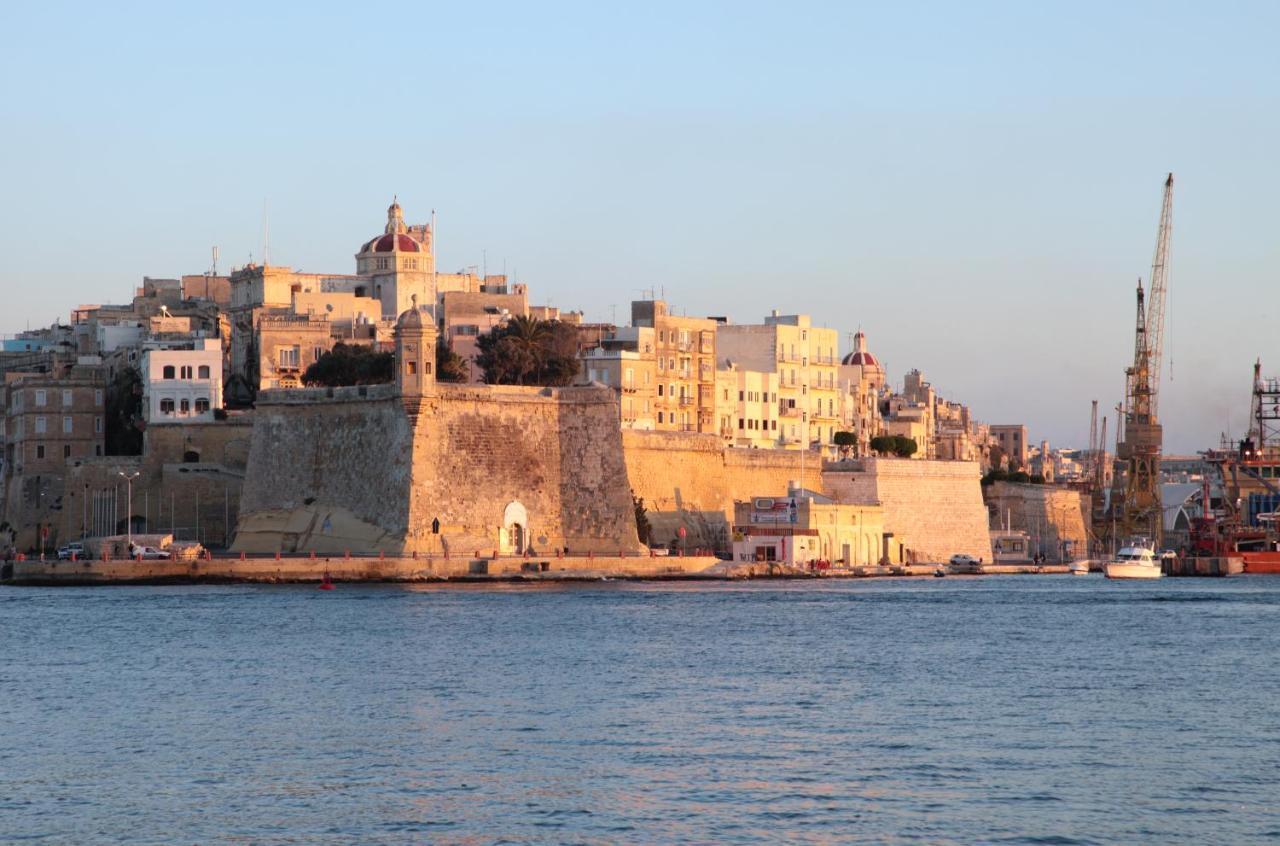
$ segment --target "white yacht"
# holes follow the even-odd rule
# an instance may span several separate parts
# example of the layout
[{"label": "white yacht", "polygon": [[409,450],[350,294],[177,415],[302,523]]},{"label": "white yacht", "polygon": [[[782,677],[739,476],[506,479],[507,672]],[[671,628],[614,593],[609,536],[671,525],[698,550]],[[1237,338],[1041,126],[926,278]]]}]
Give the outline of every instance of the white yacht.
[{"label": "white yacht", "polygon": [[1068,570],[1071,575],[1089,575],[1089,560],[1074,560],[1068,563]]},{"label": "white yacht", "polygon": [[1106,577],[1112,579],[1157,579],[1163,577],[1161,561],[1155,554],[1152,545],[1144,539],[1135,539],[1119,550],[1115,558],[1107,562],[1104,567]]}]

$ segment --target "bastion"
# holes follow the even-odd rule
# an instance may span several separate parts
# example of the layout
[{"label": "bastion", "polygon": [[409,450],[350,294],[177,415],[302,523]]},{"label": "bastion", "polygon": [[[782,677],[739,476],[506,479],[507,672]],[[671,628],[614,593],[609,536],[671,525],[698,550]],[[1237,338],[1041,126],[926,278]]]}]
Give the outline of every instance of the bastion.
[{"label": "bastion", "polygon": [[259,394],[234,550],[249,552],[311,552],[335,554],[353,550],[402,554],[503,555],[611,554],[640,552],[612,391],[595,386],[560,388],[438,384],[433,374],[436,339],[432,320],[415,307],[400,316],[397,328],[394,384],[353,387],[265,391]]}]

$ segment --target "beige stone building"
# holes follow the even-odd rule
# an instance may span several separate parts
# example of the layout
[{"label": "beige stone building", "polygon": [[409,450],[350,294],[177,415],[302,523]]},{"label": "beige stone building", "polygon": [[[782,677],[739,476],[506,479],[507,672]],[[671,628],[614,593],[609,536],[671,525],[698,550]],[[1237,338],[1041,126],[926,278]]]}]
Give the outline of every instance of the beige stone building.
[{"label": "beige stone building", "polygon": [[666,303],[660,299],[632,302],[632,326],[653,329],[656,386],[654,400],[656,418],[654,428],[660,431],[717,432],[715,399],[717,348],[717,322],[708,318],[693,318],[671,314]]},{"label": "beige stone building", "polygon": [[823,446],[831,443],[834,433],[839,430],[841,393],[838,383],[837,331],[814,326],[808,315],[780,315],[776,311],[758,325],[722,325],[717,334],[719,356],[745,369],[774,372],[778,377],[780,446]]},{"label": "beige stone building", "polygon": [[620,425],[626,429],[653,430],[657,428],[657,383],[656,330],[650,327],[618,327],[582,356],[584,381],[597,382],[613,389],[617,393]]},{"label": "beige stone building", "polygon": [[722,366],[717,369],[716,386],[716,415],[719,433],[727,446],[745,448],[774,448],[780,445],[778,376],[775,372],[747,370],[729,362],[722,361]]},{"label": "beige stone building", "polygon": [[1029,451],[1029,445],[1027,439],[1027,429],[1025,425],[1017,424],[1000,424],[989,427],[996,444],[1007,458],[1009,470],[1024,469],[1028,465]]},{"label": "beige stone building", "polygon": [[883,507],[870,504],[843,504],[806,490],[792,490],[787,495],[778,497],[758,497],[734,503],[733,560],[740,562],[773,562],[798,567],[821,566],[848,568],[903,563],[905,556],[901,545],[885,532]]},{"label": "beige stone building", "polygon": [[73,363],[54,361],[49,372],[16,375],[3,386],[5,415],[0,433],[4,442],[4,520],[13,532],[11,540],[19,550],[39,548],[42,527],[50,527],[49,543],[57,542],[57,533],[52,526],[63,506],[67,468],[72,464],[103,455],[105,444],[105,377],[98,357],[82,357]]}]

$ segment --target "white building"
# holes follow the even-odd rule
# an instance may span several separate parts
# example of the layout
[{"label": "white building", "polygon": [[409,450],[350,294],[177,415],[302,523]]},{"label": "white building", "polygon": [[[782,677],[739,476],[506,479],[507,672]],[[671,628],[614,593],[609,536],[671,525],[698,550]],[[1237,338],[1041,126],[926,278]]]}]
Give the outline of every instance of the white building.
[{"label": "white building", "polygon": [[222,387],[222,359],[221,342],[216,339],[194,339],[191,348],[150,348],[143,353],[141,368],[144,389],[143,400],[143,414],[148,424],[206,422],[214,420],[214,410],[223,408]]}]

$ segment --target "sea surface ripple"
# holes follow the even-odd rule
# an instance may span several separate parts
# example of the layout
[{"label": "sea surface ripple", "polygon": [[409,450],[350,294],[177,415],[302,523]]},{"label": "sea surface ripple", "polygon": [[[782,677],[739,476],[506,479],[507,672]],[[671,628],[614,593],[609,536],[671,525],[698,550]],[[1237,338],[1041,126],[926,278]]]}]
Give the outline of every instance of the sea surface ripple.
[{"label": "sea surface ripple", "polygon": [[1141,585],[1047,576],[827,582],[673,583],[447,586],[341,585],[330,593],[303,586],[214,586],[0,589],[0,842],[172,844],[582,843],[1193,844],[1280,842],[1280,578],[1168,579]]}]

